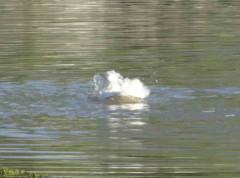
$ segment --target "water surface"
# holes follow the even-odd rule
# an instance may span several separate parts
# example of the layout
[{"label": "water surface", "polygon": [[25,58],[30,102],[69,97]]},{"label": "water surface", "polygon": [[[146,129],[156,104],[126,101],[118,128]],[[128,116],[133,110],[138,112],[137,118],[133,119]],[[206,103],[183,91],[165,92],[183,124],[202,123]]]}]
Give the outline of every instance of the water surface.
[{"label": "water surface", "polygon": [[[152,2],[143,0],[139,1],[64,1],[14,0],[10,2],[1,2],[0,9],[0,166],[15,168],[47,173],[53,177],[199,177],[238,177],[240,160],[239,153],[240,145],[239,122],[240,114],[239,101],[240,87],[238,76],[240,76],[239,5],[238,1],[156,1]],[[114,69],[125,77],[139,78],[152,90],[145,104],[125,105],[108,105],[90,100],[94,87],[92,78],[95,74]]]}]

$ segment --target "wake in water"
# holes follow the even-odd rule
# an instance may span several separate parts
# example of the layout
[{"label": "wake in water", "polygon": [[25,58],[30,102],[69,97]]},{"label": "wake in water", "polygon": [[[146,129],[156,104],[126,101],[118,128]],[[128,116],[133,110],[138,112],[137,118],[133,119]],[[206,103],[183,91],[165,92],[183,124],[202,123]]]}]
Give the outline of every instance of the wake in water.
[{"label": "wake in water", "polygon": [[138,79],[137,78],[133,79],[125,78],[118,73],[113,70],[112,70],[102,74],[96,74],[93,79],[94,81],[95,87],[93,95],[96,100],[102,101],[107,104],[117,104],[132,103],[136,103],[143,102],[146,97],[150,94],[150,90]]}]

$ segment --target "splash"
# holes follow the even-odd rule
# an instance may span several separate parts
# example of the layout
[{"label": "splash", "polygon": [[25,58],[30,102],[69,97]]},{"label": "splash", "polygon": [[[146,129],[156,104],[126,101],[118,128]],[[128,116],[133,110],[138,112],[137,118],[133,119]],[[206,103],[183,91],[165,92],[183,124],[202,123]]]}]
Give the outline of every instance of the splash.
[{"label": "splash", "polygon": [[111,101],[115,102],[116,100],[120,101],[119,99],[121,98],[121,103],[130,99],[133,101],[137,102],[141,101],[145,98],[150,94],[150,91],[139,79],[135,78],[133,79],[125,78],[118,73],[113,70],[112,70],[102,74],[96,74],[93,79],[94,79],[95,88],[94,93],[94,97],[98,99],[99,100],[103,100],[110,99],[111,97]]}]

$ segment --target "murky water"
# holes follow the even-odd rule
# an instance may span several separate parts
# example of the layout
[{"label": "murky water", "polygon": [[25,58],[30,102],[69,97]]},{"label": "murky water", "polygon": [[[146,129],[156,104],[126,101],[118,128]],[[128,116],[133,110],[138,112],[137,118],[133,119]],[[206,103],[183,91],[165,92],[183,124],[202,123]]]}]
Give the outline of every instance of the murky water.
[{"label": "murky water", "polygon": [[[211,1],[147,1],[143,0],[139,1],[79,1],[14,0],[1,2],[0,9],[0,166],[15,168],[47,173],[53,177],[209,177],[238,177],[240,172],[240,137],[239,128],[240,110],[239,103],[240,86],[239,82],[240,70],[240,24],[239,17],[240,5],[238,1],[217,0]],[[116,70],[126,77],[139,78],[151,89],[151,94],[147,99],[147,103],[128,105],[107,105],[90,100],[94,86],[92,79],[93,75],[112,69]]]}]

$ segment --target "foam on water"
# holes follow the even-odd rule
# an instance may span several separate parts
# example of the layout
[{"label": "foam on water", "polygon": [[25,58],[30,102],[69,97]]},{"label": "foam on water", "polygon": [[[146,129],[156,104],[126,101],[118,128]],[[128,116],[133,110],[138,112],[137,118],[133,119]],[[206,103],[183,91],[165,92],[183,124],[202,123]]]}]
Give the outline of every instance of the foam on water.
[{"label": "foam on water", "polygon": [[104,100],[109,97],[117,95],[123,96],[127,96],[144,99],[145,98],[150,94],[150,91],[139,79],[135,78],[133,79],[125,78],[118,73],[113,70],[112,70],[102,74],[96,74],[93,79],[94,79],[95,88],[94,93],[94,97],[95,97],[100,100]]}]

